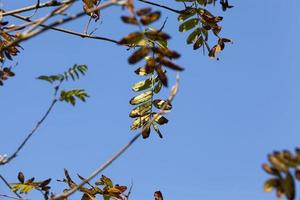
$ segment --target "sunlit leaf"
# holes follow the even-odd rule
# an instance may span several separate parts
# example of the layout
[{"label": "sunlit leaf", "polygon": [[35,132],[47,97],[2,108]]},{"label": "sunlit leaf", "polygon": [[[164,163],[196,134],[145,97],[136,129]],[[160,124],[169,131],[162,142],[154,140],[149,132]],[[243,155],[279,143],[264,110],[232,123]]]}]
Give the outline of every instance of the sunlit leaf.
[{"label": "sunlit leaf", "polygon": [[152,104],[150,100],[149,102],[147,102],[139,106],[138,106],[131,111],[129,115],[131,117],[137,117],[142,116],[146,113],[151,110],[152,106]]},{"label": "sunlit leaf", "polygon": [[267,180],[264,184],[264,192],[270,192],[275,188],[277,188],[279,184],[280,184],[278,179],[271,179]]},{"label": "sunlit leaf", "polygon": [[159,114],[155,113],[153,113],[153,116],[154,120],[157,124],[162,125],[168,123],[168,119],[167,119],[163,116]]},{"label": "sunlit leaf", "polygon": [[149,91],[145,92],[134,97],[130,100],[130,104],[133,105],[137,105],[145,102],[151,99],[153,95],[152,92],[153,91]]},{"label": "sunlit leaf", "polygon": [[199,20],[198,18],[192,18],[194,19],[190,19],[182,23],[179,27],[179,31],[181,32],[185,32],[193,28],[198,24]]}]

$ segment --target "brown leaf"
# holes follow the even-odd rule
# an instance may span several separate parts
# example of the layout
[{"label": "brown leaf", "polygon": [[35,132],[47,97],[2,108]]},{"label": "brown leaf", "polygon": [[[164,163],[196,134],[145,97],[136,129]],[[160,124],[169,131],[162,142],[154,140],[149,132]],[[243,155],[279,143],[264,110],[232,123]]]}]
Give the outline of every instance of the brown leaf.
[{"label": "brown leaf", "polygon": [[132,33],[131,33],[120,40],[119,43],[122,45],[128,45],[137,44],[142,38],[143,40],[143,34],[139,32],[134,32]]},{"label": "brown leaf", "polygon": [[167,34],[163,32],[157,31],[148,31],[144,33],[146,37],[150,38],[149,39],[157,41],[158,40],[162,40],[164,41],[170,39],[171,37]]},{"label": "brown leaf", "polygon": [[210,50],[208,55],[209,55],[210,58],[215,58],[217,54],[221,51],[221,46],[218,44],[216,45]]},{"label": "brown leaf", "polygon": [[161,58],[157,58],[157,62],[158,62],[167,67],[174,70],[179,71],[183,71],[184,69],[172,62],[168,60]]},{"label": "brown leaf", "polygon": [[146,8],[138,9],[136,12],[137,15],[140,16],[146,15],[150,13],[152,9],[153,8],[148,7]]},{"label": "brown leaf", "polygon": [[83,0],[84,6],[83,8],[86,13],[97,21],[99,19],[100,15],[99,10],[91,12],[90,10],[91,10],[95,9],[97,5],[99,0]]},{"label": "brown leaf", "polygon": [[216,26],[212,27],[212,30],[215,35],[218,35],[220,32],[222,28],[221,26]]},{"label": "brown leaf", "polygon": [[159,11],[155,11],[157,12],[153,12],[147,15],[142,17],[140,21],[143,25],[148,25],[156,21],[160,18],[161,14]]},{"label": "brown leaf", "polygon": [[148,55],[149,51],[150,50],[146,47],[142,47],[136,51],[129,57],[128,61],[130,64],[134,64],[138,62]]},{"label": "brown leaf", "polygon": [[153,46],[152,51],[163,56],[165,56],[171,59],[173,59],[171,58],[175,59],[180,57],[180,54],[178,52],[169,50],[168,48],[162,48],[154,47]]},{"label": "brown leaf", "polygon": [[124,23],[132,24],[137,25],[138,23],[138,22],[135,17],[129,16],[122,16],[121,18]]},{"label": "brown leaf", "polygon": [[159,80],[161,81],[163,85],[167,87],[168,85],[168,81],[167,77],[165,73],[162,69],[161,66],[159,66],[155,68],[156,71],[158,75]]},{"label": "brown leaf", "polygon": [[18,175],[18,180],[22,183],[24,183],[25,179],[24,174],[21,172],[19,172]]},{"label": "brown leaf", "polygon": [[146,126],[148,127],[143,127],[142,131],[142,135],[143,139],[145,139],[149,137],[151,131],[150,126]]},{"label": "brown leaf", "polygon": [[152,57],[150,57],[149,59],[148,57],[145,68],[147,74],[153,73],[154,69],[156,65],[155,59]]},{"label": "brown leaf", "polygon": [[46,180],[39,184],[41,185],[38,186],[42,187],[45,187],[47,185],[51,182],[51,178],[50,178]]},{"label": "brown leaf", "polygon": [[154,194],[154,196],[155,200],[163,200],[163,197],[161,192],[160,191],[156,191]]}]

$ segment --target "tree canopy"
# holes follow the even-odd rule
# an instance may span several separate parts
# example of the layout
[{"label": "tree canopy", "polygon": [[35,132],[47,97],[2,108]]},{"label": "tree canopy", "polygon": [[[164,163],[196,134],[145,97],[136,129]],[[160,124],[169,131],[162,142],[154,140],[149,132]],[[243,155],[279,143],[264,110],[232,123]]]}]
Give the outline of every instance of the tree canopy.
[{"label": "tree canopy", "polygon": [[[218,197],[205,188],[212,185],[223,193],[223,197],[234,195],[234,191],[242,183],[244,191],[254,186],[267,192],[275,191],[278,198],[295,199],[300,162],[299,149],[276,151],[271,150],[286,148],[292,149],[297,146],[295,133],[298,104],[285,109],[295,91],[297,69],[293,67],[299,63],[294,48],[299,42],[296,38],[293,24],[297,23],[297,15],[293,12],[299,3],[276,3],[277,13],[267,7],[268,3],[203,0],[150,1],[146,0],[67,0],[51,1],[2,2],[0,39],[0,81],[3,106],[3,134],[0,152],[1,176],[1,198],[22,199],[114,199],[140,198],[146,194],[156,200],[203,196],[209,200]],[[286,28],[277,32],[273,17]],[[290,14],[291,22],[283,21],[286,14]],[[258,178],[249,178],[258,173],[263,174]],[[261,165],[263,169],[248,171]],[[124,154],[136,142],[136,147]],[[292,129],[287,128],[293,118]],[[285,138],[280,131],[288,132]],[[275,196],[266,195],[270,200]]]}]

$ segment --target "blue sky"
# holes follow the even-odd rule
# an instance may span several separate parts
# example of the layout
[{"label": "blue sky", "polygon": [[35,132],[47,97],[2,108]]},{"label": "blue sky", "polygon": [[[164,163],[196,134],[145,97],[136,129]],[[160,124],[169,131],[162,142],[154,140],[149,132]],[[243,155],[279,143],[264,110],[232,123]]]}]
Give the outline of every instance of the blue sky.
[{"label": "blue sky", "polygon": [[[167,200],[185,199],[190,198],[211,200],[222,199],[266,200],[275,199],[275,195],[262,192],[263,181],[269,177],[261,170],[261,164],[267,160],[266,155],[274,150],[291,149],[299,145],[300,115],[300,59],[298,50],[300,43],[299,34],[300,28],[299,1],[294,0],[286,1],[232,1],[235,8],[223,13],[218,9],[213,11],[224,16],[222,35],[233,39],[234,45],[227,45],[225,51],[221,53],[219,61],[209,59],[185,44],[186,35],[178,32],[178,23],[174,14],[165,11],[163,17],[169,16],[165,30],[171,34],[170,47],[183,53],[178,63],[186,69],[181,75],[181,85],[180,92],[173,104],[173,110],[168,116],[169,124],[162,128],[164,139],[159,139],[155,133],[147,140],[140,140],[127,152],[103,173],[112,178],[116,183],[128,185],[134,183],[131,199],[153,199],[153,192],[160,189]],[[50,31],[22,44],[24,49],[16,59],[19,63],[15,70],[17,76],[6,82],[0,91],[1,102],[1,137],[0,154],[11,154],[45,111],[52,98],[52,88],[46,83],[35,79],[38,75],[58,73],[77,63],[89,65],[89,73],[78,82],[64,85],[66,89],[75,88],[85,88],[91,97],[85,104],[80,103],[75,107],[61,103],[57,105],[47,120],[17,158],[8,165],[0,168],[0,172],[9,180],[15,182],[18,171],[23,171],[27,177],[62,179],[64,167],[75,177],[77,172],[85,177],[111,156],[135,134],[129,130],[131,120],[128,116],[131,107],[128,102],[134,95],[130,88],[133,83],[140,79],[133,72],[137,66],[130,66],[127,61],[130,51],[106,42],[84,39]],[[120,8],[102,11],[102,19],[96,34],[119,39],[136,29],[120,22]],[[30,5],[35,1],[19,2],[1,1],[6,9],[18,8],[24,5]],[[81,32],[88,18],[86,17],[78,22],[64,26]],[[65,185],[52,181],[55,192],[60,192]],[[8,193],[1,182],[0,193]],[[180,4],[172,2],[167,5],[180,8]],[[38,199],[38,194],[32,194],[29,199]],[[160,96],[165,97],[169,94],[166,89]],[[153,25],[159,27],[162,21]],[[69,199],[79,199],[76,195]]]}]

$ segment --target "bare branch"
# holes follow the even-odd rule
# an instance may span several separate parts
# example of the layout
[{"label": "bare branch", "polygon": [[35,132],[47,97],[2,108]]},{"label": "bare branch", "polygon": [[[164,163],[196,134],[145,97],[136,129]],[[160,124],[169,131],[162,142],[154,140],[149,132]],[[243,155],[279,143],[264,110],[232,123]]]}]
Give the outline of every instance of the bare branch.
[{"label": "bare branch", "polygon": [[138,1],[148,4],[153,5],[158,7],[163,8],[178,14],[179,14],[183,13],[179,10],[174,9],[167,6],[156,3],[151,2],[146,0],[138,0]]},{"label": "bare branch", "polygon": [[3,194],[0,194],[0,197],[3,197],[16,200],[25,200],[21,198],[20,198],[7,195]]},{"label": "bare branch", "polygon": [[33,31],[34,30],[38,27],[39,27],[40,24],[42,24],[52,17],[58,14],[61,14],[62,13],[72,5],[72,3],[68,4],[63,4],[45,16],[38,20],[37,21],[36,23],[24,32],[22,34],[26,35]]},{"label": "bare branch", "polygon": [[[78,0],[67,0],[60,2],[59,2],[55,0],[50,0],[44,3],[40,3],[38,7],[39,8],[51,7],[55,6],[59,6],[63,4],[68,4],[76,1]],[[37,9],[37,4],[36,4],[26,7],[9,11],[4,11],[2,14],[2,16],[6,16],[19,13],[25,12]]]},{"label": "bare branch", "polygon": [[0,53],[15,45],[21,43],[19,42],[25,41],[46,31],[50,29],[52,28],[50,27],[55,27],[59,25],[61,25],[79,18],[85,16],[87,11],[88,13],[93,12],[99,11],[106,8],[119,3],[123,2],[125,0],[110,0],[96,7],[95,8],[80,12],[73,16],[68,17],[64,19],[62,19],[52,23],[46,27],[43,28],[35,31],[28,34],[20,34],[20,37],[19,37],[15,40],[9,43],[4,47],[1,49]]},{"label": "bare branch", "polygon": [[[52,30],[69,34],[77,36],[84,38],[86,38],[100,40],[111,42],[117,44],[119,44],[120,43],[116,40],[104,37],[88,35],[89,34],[85,34],[62,28],[52,27],[46,26],[48,25],[40,24],[39,26],[46,28],[46,27]],[[12,16],[19,19],[24,20],[22,21],[32,22],[31,20],[27,18],[20,15],[14,14],[10,16]]]},{"label": "bare branch", "polygon": [[35,126],[23,141],[14,153],[2,162],[1,161],[0,165],[4,165],[7,164],[16,157],[17,157],[18,154],[26,144],[33,135],[38,129],[48,116],[54,107],[58,100],[57,99],[57,95],[60,85],[59,85],[55,87],[54,96],[52,101],[49,107],[46,112],[43,116],[37,123]]},{"label": "bare branch", "polygon": [[102,171],[106,168],[121,155],[141,136],[141,133],[140,133],[135,136],[125,145],[111,158],[92,173],[90,176],[75,187],[70,190],[67,191],[55,196],[50,199],[53,200],[61,200],[66,198],[74,193],[84,185],[87,183],[96,176]]}]

